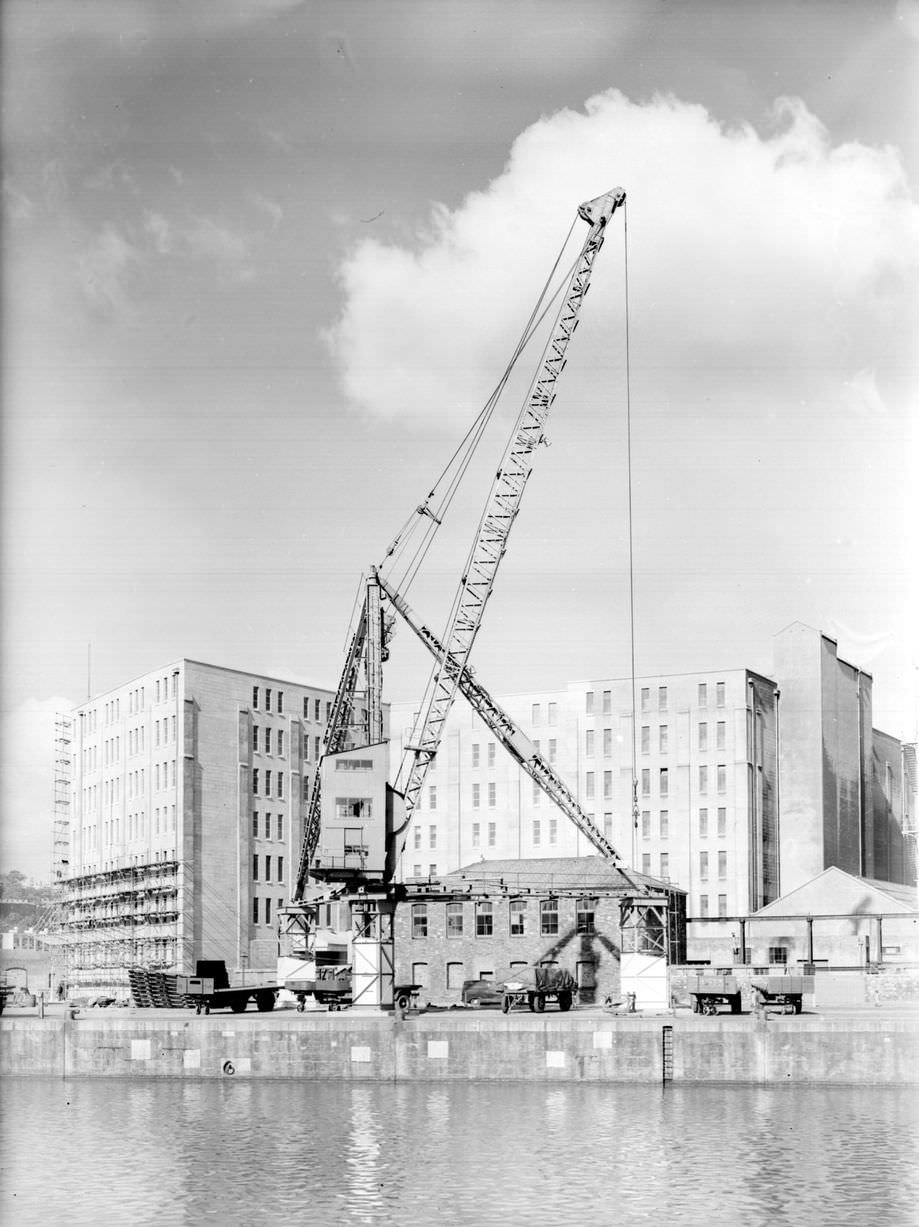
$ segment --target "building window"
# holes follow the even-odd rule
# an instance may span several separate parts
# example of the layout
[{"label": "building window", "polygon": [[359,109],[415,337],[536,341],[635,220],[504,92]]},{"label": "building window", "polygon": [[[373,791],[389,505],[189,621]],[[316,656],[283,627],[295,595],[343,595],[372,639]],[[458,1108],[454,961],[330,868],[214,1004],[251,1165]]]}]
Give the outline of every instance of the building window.
[{"label": "building window", "polygon": [[665,880],[669,879],[669,853],[660,853],[660,877]]},{"label": "building window", "polygon": [[314,721],[319,722],[321,718],[321,700],[317,698],[314,701]]},{"label": "building window", "polygon": [[531,711],[531,722],[534,727],[540,725],[541,721],[541,705],[538,703],[533,703]]},{"label": "building window", "polygon": [[595,914],[598,901],[596,897],[582,897],[577,899],[575,911],[576,930],[577,934],[593,934],[595,930]]},{"label": "building window", "polygon": [[594,691],[587,691],[585,698],[585,713],[589,715],[594,714],[595,706],[594,707],[595,700]]},{"label": "building window", "polygon": [[422,834],[420,826],[416,826],[414,832],[414,846],[415,850],[420,850],[422,841]]},{"label": "building window", "polygon": [[707,882],[709,873],[709,854],[706,850],[699,853],[700,858],[699,863],[700,879]]},{"label": "building window", "polygon": [[699,896],[699,914],[701,918],[708,918],[709,914],[709,897],[706,893]]},{"label": "building window", "polygon": [[271,770],[266,770],[264,774],[264,785],[266,798],[271,796],[271,788],[272,774]]},{"label": "building window", "polygon": [[699,808],[699,833],[700,837],[704,838],[708,836],[708,808]]},{"label": "building window", "polygon": [[603,799],[612,799],[612,771],[606,770],[603,774]]},{"label": "building window", "polygon": [[648,810],[643,810],[641,814],[642,837],[645,839],[649,839],[651,834],[651,812]]},{"label": "building window", "polygon": [[667,688],[666,686],[660,686],[658,689],[658,711],[666,711],[668,703]]},{"label": "building window", "polygon": [[708,783],[708,767],[705,765],[700,765],[698,771],[698,789],[701,794],[707,793]]},{"label": "building window", "polygon": [[707,683],[698,683],[698,705],[701,709],[707,707]]},{"label": "building window", "polygon": [[[253,708],[258,709],[259,705],[259,687],[254,685],[252,692],[252,702]],[[159,684],[157,681],[156,686],[157,693],[156,696],[157,701],[159,700],[159,696],[158,692]]]},{"label": "building window", "polygon": [[496,747],[494,742],[489,742],[487,746],[487,763],[489,769],[494,768],[495,764]]},{"label": "building window", "polygon": [[659,794],[661,797],[665,797],[669,796],[669,768],[661,768],[659,775]]},{"label": "building window", "polygon": [[495,782],[488,782],[488,806],[494,808],[496,804],[496,786]]},{"label": "building window", "polygon": [[472,743],[471,749],[472,761],[472,767],[477,769],[480,765],[480,747],[479,743]]},{"label": "building window", "polygon": [[[252,731],[252,748],[253,752],[259,752],[259,726],[253,726]],[[158,728],[159,722],[157,722],[157,734],[158,732]]]},{"label": "building window", "polygon": [[607,840],[612,840],[613,830],[613,816],[611,812],[606,812],[603,816],[603,834]]},{"label": "building window", "polygon": [[726,894],[718,894],[718,916],[722,918],[727,916],[727,898]]},{"label": "building window", "polygon": [[641,726],[641,754],[650,754],[650,726]]},{"label": "building window", "polygon": [[271,881],[271,855],[265,855],[265,877],[264,879],[267,883]]},{"label": "building window", "polygon": [[720,750],[726,748],[726,724],[723,720],[716,723],[716,748]]},{"label": "building window", "polygon": [[509,933],[511,937],[521,937],[525,936],[526,920],[526,910],[527,906],[525,900],[511,900],[509,904]]},{"label": "building window", "polygon": [[436,810],[437,806],[437,789],[436,785],[430,785],[428,791],[428,801],[430,810]]},{"label": "building window", "polygon": [[604,728],[603,733],[603,754],[605,758],[611,757],[612,751],[612,728]]},{"label": "building window", "polygon": [[595,776],[594,772],[590,771],[586,773],[585,780],[585,795],[587,799],[593,799],[595,796]]},{"label": "building window", "polygon": [[668,749],[669,739],[668,725],[659,725],[659,753],[666,753]]},{"label": "building window", "polygon": [[494,847],[496,843],[496,822],[488,822],[488,847]]},{"label": "building window", "polygon": [[594,747],[595,735],[594,730],[588,729],[585,733],[585,756],[589,758],[594,757]]},{"label": "building window", "polygon": [[461,962],[448,962],[446,965],[446,989],[461,989],[464,981],[464,964]]},{"label": "building window", "polygon": [[[253,811],[252,816],[252,835],[257,838],[259,834],[259,815],[257,811]],[[158,809],[157,811],[157,817],[158,815]]]},{"label": "building window", "polygon": [[278,856],[276,859],[277,864],[276,873],[276,879],[279,883],[283,881],[284,873],[284,860],[283,856]]},{"label": "building window", "polygon": [[669,837],[669,810],[661,810],[659,818],[660,824],[660,838],[663,840]]},{"label": "building window", "polygon": [[266,687],[264,691],[264,704],[266,713],[271,711],[271,699],[272,693],[271,689]]},{"label": "building window", "polygon": [[551,764],[555,764],[557,759],[557,739],[551,737],[548,741],[548,762]]},{"label": "building window", "polygon": [[271,923],[271,897],[266,897],[264,901],[265,903],[265,910],[264,923],[267,925]]},{"label": "building window", "polygon": [[558,900],[554,898],[540,901],[540,936],[557,936],[559,928]]},{"label": "building window", "polygon": [[650,876],[651,872],[651,853],[642,853],[642,873],[645,875]]},{"label": "building window", "polygon": [[539,783],[535,779],[532,783],[532,804],[535,806],[540,806],[542,791]]},{"label": "building window", "polygon": [[550,726],[557,724],[557,702],[552,701],[548,703],[548,722]]},{"label": "building window", "polygon": [[493,935],[493,904],[489,901],[481,901],[476,904],[476,937],[489,937]]},{"label": "building window", "polygon": [[276,837],[279,841],[283,839],[283,814],[278,813],[276,819]]},{"label": "building window", "polygon": [[257,925],[259,922],[259,902],[258,897],[253,897],[252,902],[252,923]]},{"label": "building window", "polygon": [[411,910],[412,934],[412,939],[422,939],[428,937],[428,912],[426,903],[417,903],[412,905]]},{"label": "building window", "polygon": [[253,881],[259,881],[259,859],[257,854],[253,854],[252,863],[252,873]]},{"label": "building window", "polygon": [[463,904],[455,902],[446,904],[446,934],[447,938],[461,938],[463,935]]},{"label": "building window", "polygon": [[266,811],[264,818],[264,835],[265,839],[270,839],[271,835],[271,814]]},{"label": "building window", "polygon": [[768,961],[770,965],[787,964],[788,951],[786,947],[782,946],[770,946],[768,949]]},{"label": "building window", "polygon": [[480,808],[480,785],[477,783],[473,783],[472,788],[472,804],[473,808]]},{"label": "building window", "polygon": [[277,754],[282,757],[284,753],[284,730],[277,730],[277,736],[276,740],[277,744]]},{"label": "building window", "polygon": [[719,807],[717,815],[717,836],[720,838],[726,838],[726,807]]},{"label": "building window", "polygon": [[541,823],[539,819],[534,819],[532,825],[532,841],[534,846],[539,846],[541,841]]},{"label": "building window", "polygon": [[698,726],[698,748],[700,752],[704,752],[708,750],[708,726],[707,722],[700,722]]},{"label": "building window", "polygon": [[422,875],[422,869],[420,864],[417,863],[413,865],[413,876],[416,878],[420,878]]},{"label": "building window", "polygon": [[309,719],[309,700],[306,696],[303,699],[303,707],[302,711],[303,719]]},{"label": "building window", "polygon": [[718,874],[719,880],[726,880],[727,876],[727,852],[719,849],[718,856]]},{"label": "building window", "polygon": [[472,823],[472,847],[480,847],[480,823]]},{"label": "building window", "polygon": [[558,822],[556,818],[550,816],[549,821],[548,841],[550,845],[555,845],[557,842],[557,838]]},{"label": "building window", "polygon": [[641,793],[643,797],[650,797],[650,769],[643,768],[641,772]]},{"label": "building window", "polygon": [[717,791],[723,794],[726,790],[726,765],[720,764],[716,767],[717,779]]},{"label": "building window", "polygon": [[318,762],[321,756],[321,737],[317,735],[314,738],[314,759]]},{"label": "building window", "polygon": [[283,702],[284,696],[283,692],[279,690],[277,693],[276,704],[276,711],[279,715],[283,713]]},{"label": "building window", "polygon": [[437,845],[437,827],[432,825],[433,826],[429,826],[429,849],[436,849]]},{"label": "building window", "polygon": [[725,682],[716,682],[716,706],[722,709],[725,705]]},{"label": "building window", "polygon": [[650,688],[646,687],[642,687],[640,692],[641,696],[641,712],[646,713],[650,711]]},{"label": "building window", "polygon": [[283,773],[279,771],[277,774],[277,784],[276,795],[278,799],[283,799],[284,795],[284,777]]},{"label": "building window", "polygon": [[602,694],[602,714],[611,714],[611,690],[604,690]]},{"label": "building window", "polygon": [[309,787],[309,777],[305,774],[302,779],[302,800],[307,802],[310,798]]}]

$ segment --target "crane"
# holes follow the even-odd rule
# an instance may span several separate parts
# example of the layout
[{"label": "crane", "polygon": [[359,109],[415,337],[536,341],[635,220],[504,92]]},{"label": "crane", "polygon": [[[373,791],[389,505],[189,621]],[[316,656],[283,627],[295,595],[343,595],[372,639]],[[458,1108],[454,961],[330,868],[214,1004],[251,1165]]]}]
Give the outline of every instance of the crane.
[{"label": "crane", "polygon": [[[577,216],[588,224],[587,234],[565,280],[558,311],[489,492],[441,638],[417,622],[399,590],[372,567],[329,718],[323,755],[314,777],[304,829],[293,904],[303,900],[309,881],[334,885],[349,897],[352,905],[353,998],[371,1004],[390,1004],[393,990],[392,921],[392,883],[427,772],[436,756],[457,692],[461,692],[521,766],[602,854],[621,866],[621,857],[580,806],[572,792],[510,717],[473,677],[468,662],[522,500],[538,446],[545,442],[545,427],[608,222],[625,201],[625,192],[619,187],[578,206]],[[394,609],[432,653],[435,662],[394,786],[388,783],[388,745],[383,734],[382,673],[395,620]],[[428,498],[417,510],[419,518],[441,523]],[[645,889],[627,877],[639,896]]]}]

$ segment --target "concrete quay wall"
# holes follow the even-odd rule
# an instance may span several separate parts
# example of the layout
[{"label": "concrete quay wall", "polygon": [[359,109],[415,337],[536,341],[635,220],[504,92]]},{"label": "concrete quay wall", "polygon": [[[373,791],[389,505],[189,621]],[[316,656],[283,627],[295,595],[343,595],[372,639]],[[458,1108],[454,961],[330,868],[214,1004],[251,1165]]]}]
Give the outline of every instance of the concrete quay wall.
[{"label": "concrete quay wall", "polygon": [[181,1011],[138,1011],[129,1015],[95,1014],[0,1018],[0,1074],[65,1076],[236,1077],[360,1080],[507,1080],[708,1083],[712,1082],[900,1085],[919,1084],[919,1030],[915,1016],[884,1018],[798,1016],[697,1018],[666,1016],[643,1017],[499,1015],[495,1013],[420,1015],[397,1021],[390,1017],[349,1014],[195,1015]]}]

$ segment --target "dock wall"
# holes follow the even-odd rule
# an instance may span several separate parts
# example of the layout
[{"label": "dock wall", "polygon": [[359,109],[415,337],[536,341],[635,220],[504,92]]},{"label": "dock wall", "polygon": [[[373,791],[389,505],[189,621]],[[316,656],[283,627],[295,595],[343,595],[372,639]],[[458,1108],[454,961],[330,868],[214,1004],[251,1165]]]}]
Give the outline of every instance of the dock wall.
[{"label": "dock wall", "polygon": [[419,1015],[400,1020],[378,1015],[290,1013],[198,1016],[178,1010],[154,1017],[140,1011],[129,1016],[100,1013],[0,1019],[0,1074],[61,1076],[236,1077],[395,1081],[438,1080],[517,1080],[614,1082],[870,1084],[875,1085],[919,1084],[919,1032],[915,1018],[737,1017],[643,1017],[496,1015]]}]

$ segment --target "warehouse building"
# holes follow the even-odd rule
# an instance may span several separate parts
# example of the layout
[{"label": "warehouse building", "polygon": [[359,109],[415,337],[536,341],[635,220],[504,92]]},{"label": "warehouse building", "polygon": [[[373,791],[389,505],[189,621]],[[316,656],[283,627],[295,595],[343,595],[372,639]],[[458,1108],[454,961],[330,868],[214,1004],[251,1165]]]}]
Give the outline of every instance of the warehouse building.
[{"label": "warehouse building", "polygon": [[[872,727],[872,677],[838,658],[834,640],[796,622],[776,636],[774,678],[746,669],[644,677],[635,680],[636,715],[634,732],[632,679],[602,679],[570,684],[563,690],[502,697],[498,700],[553,765],[624,860],[643,874],[673,883],[687,892],[689,916],[704,919],[751,914],[833,865],[855,875],[906,883],[915,881],[915,749]],[[477,859],[580,857],[593,851],[587,839],[560,815],[468,706],[458,700],[448,721],[441,749],[429,773],[400,867],[405,882],[445,875]],[[402,704],[393,708],[393,763],[398,762],[411,734],[414,708]],[[633,820],[633,753],[637,779],[637,820]]]},{"label": "warehouse building", "polygon": [[[274,972],[277,957],[276,912],[289,898],[291,878],[296,872],[312,774],[320,755],[332,691],[183,659],[101,695],[77,708],[67,722],[69,745],[57,755],[58,779],[66,772],[68,865],[60,872],[64,894],[63,952],[67,978],[73,987],[125,989],[128,965],[193,973],[198,958],[223,959],[236,973]],[[56,826],[64,824],[63,808],[57,807]]]}]

